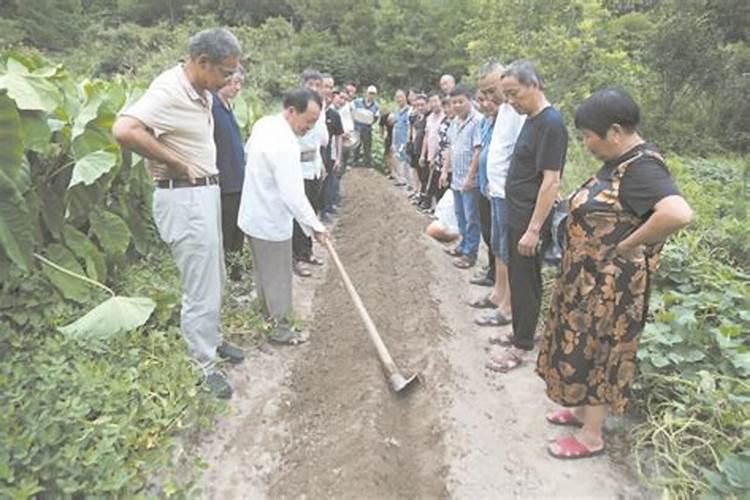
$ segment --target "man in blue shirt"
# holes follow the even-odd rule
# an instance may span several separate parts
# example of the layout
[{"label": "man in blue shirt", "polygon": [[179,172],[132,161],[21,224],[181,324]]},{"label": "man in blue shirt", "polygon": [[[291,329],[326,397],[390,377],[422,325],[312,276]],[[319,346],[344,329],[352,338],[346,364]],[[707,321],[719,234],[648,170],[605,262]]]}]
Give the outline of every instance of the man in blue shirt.
[{"label": "man in blue shirt", "polygon": [[[372,125],[378,121],[380,116],[380,111],[379,107],[375,101],[377,94],[377,89],[374,85],[370,85],[367,89],[366,95],[362,98],[357,99],[352,102],[352,112],[355,128],[360,137],[360,143],[355,152],[354,164],[371,168],[372,166]],[[362,161],[364,155],[364,166]]]},{"label": "man in blue shirt", "polygon": [[213,94],[212,114],[214,119],[214,139],[216,146],[216,160],[219,173],[219,181],[221,192],[221,213],[222,231],[226,262],[230,279],[238,282],[241,278],[241,268],[239,264],[244,240],[244,234],[237,226],[237,219],[240,203],[241,192],[244,179],[245,161],[243,142],[238,124],[232,111],[231,102],[238,94],[244,82],[244,72],[240,70],[228,80],[226,84]]}]

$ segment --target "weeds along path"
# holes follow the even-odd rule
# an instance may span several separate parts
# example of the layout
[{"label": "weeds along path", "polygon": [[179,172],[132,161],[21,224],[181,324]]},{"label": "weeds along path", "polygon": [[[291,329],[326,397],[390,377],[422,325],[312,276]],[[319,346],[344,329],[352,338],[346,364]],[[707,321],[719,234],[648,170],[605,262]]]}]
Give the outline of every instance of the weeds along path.
[{"label": "weeds along path", "polygon": [[[356,169],[345,176],[345,209],[334,230],[334,245],[381,335],[403,372],[420,371],[424,383],[407,395],[394,395],[388,387],[363,326],[330,259],[312,280],[296,282],[295,303],[312,336],[308,345],[285,349],[263,347],[230,374],[237,388],[232,415],[223,418],[216,433],[199,450],[209,466],[201,485],[206,498],[573,498],[642,498],[643,492],[607,457],[576,463],[559,462],[546,455],[545,442],[561,432],[544,424],[544,414],[550,407],[530,364],[504,377],[484,372],[488,332],[472,325],[473,311],[464,303],[485,290],[467,285],[469,274],[453,267],[440,246],[422,234],[428,220],[415,211],[404,195],[376,172]],[[317,247],[318,256],[325,257],[323,248]]]}]

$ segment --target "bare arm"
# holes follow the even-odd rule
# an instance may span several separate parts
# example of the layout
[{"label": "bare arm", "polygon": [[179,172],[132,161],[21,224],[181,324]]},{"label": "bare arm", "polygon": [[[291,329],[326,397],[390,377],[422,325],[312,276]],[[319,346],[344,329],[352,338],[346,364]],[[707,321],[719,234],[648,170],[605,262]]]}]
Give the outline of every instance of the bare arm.
[{"label": "bare arm", "polygon": [[658,243],[664,241],[668,236],[689,224],[693,217],[693,212],[683,197],[678,195],[670,195],[660,200],[654,207],[654,211],[645,223],[632,233],[624,240],[618,244],[617,250],[619,254],[627,257],[633,255],[640,245]]},{"label": "bare arm", "polygon": [[188,166],[182,162],[172,150],[160,143],[149,129],[138,119],[128,116],[120,116],[113,125],[113,134],[116,140],[123,146],[145,157],[167,165],[173,178],[186,178],[192,182],[196,179]]},{"label": "bare arm", "polygon": [[560,171],[554,170],[544,170],[543,178],[537,198],[533,214],[525,233],[522,237],[518,244],[518,252],[522,255],[529,257],[536,253],[541,230],[553,206],[559,191],[560,183]]},{"label": "bare arm", "polygon": [[473,152],[469,171],[466,180],[464,184],[464,191],[467,191],[476,187],[476,179],[479,161],[480,156],[481,152],[481,147],[475,147]]}]

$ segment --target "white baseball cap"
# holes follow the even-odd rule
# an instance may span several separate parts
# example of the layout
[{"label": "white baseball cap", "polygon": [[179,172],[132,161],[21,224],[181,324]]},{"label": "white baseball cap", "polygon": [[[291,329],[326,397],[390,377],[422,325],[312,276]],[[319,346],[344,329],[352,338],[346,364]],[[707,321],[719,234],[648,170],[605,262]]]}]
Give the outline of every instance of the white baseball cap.
[{"label": "white baseball cap", "polygon": [[370,93],[377,94],[377,88],[373,85],[369,85],[367,89],[367,93]]}]

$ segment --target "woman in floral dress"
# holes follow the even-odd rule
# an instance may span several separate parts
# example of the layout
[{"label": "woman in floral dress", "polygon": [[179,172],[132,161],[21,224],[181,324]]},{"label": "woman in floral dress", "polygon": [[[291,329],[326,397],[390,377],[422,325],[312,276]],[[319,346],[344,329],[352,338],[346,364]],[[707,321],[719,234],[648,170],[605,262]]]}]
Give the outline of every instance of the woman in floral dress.
[{"label": "woman in floral dress", "polygon": [[656,269],[660,249],[667,237],[690,222],[693,213],[677,189],[660,154],[642,139],[636,130],[640,115],[638,106],[628,94],[618,89],[605,89],[590,96],[577,110],[575,124],[592,154],[604,163],[600,170],[569,197],[570,213],[566,225],[566,246],[537,363],[537,373],[546,381],[548,397],[565,408],[547,416],[548,423],[581,427],[576,434],[553,441],[548,450],[556,458],[582,458],[601,454],[604,450],[602,426],[609,412],[622,413],[626,407],[629,389],[636,374],[636,355],[639,338],[646,316],[650,275]]}]

